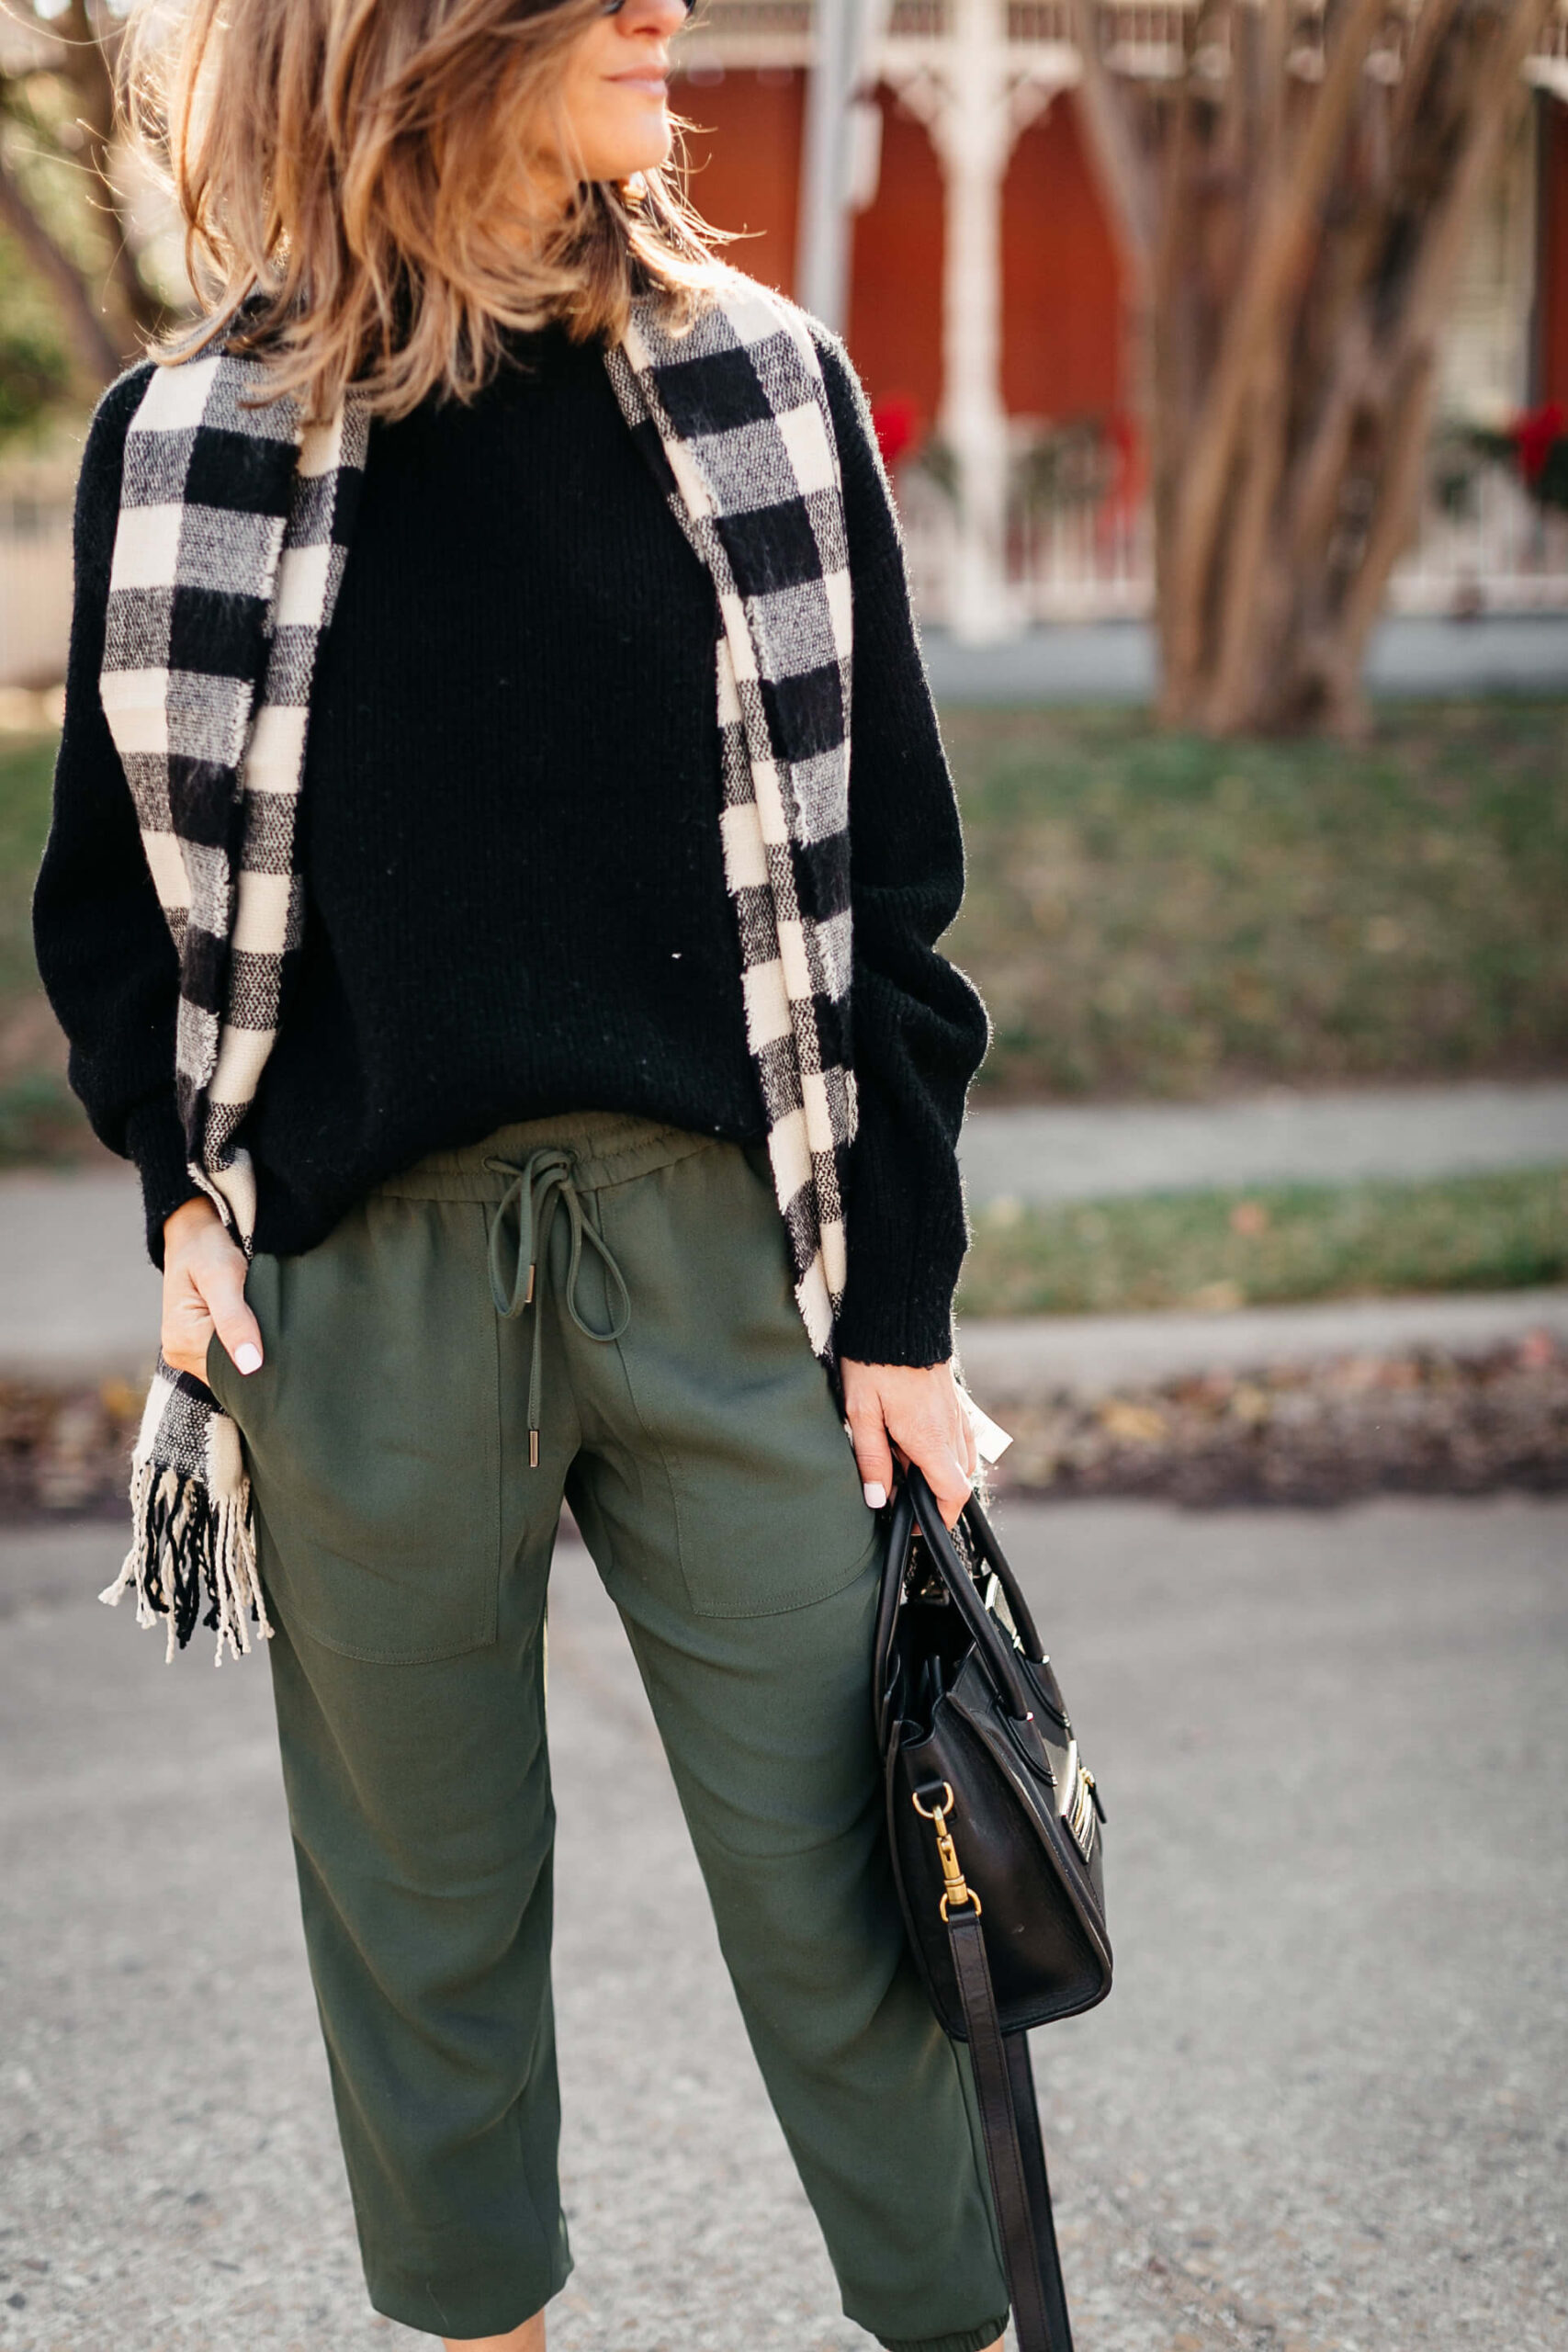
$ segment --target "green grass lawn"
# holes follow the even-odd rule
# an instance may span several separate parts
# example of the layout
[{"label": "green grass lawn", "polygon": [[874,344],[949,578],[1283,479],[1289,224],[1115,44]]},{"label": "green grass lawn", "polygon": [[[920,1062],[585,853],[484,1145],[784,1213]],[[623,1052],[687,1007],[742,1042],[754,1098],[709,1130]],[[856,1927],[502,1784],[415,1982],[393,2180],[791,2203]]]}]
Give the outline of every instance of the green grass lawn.
[{"label": "green grass lawn", "polygon": [[[1196,1094],[1265,1081],[1562,1072],[1568,1062],[1568,702],[1383,707],[1368,746],[1209,743],[1152,734],[1133,711],[950,712],[943,722],[964,805],[970,859],[969,901],[947,944],[985,991],[998,1033],[980,1100]],[[970,1313],[1093,1310],[1521,1283],[1568,1278],[1563,1177],[1551,1170],[1418,1187],[1294,1188],[1249,1195],[1263,1222],[1235,1196],[1174,1196],[982,1220],[962,1294]],[[53,739],[0,739],[0,1159],[51,1159],[82,1147],[87,1133],[64,1088],[62,1050],[32,971],[27,901],[47,824]]]},{"label": "green grass lawn", "polygon": [[942,722],[963,802],[970,858],[967,904],[946,945],[986,993],[997,1033],[980,1099],[1187,1096],[1262,1082],[1563,1071],[1568,1057],[1568,702],[1495,701],[1382,707],[1367,746],[1258,742],[1220,744],[1151,732],[1136,711],[949,711]]},{"label": "green grass lawn", "polygon": [[0,1001],[10,1005],[19,992],[36,985],[28,914],[31,887],[47,832],[55,740],[52,736],[0,737]]},{"label": "green grass lawn", "polygon": [[47,832],[56,738],[0,736],[0,1165],[69,1158],[92,1145],[87,1125],[64,1081],[64,1046],[37,980],[31,945],[30,899],[32,884]]},{"label": "green grass lawn", "polygon": [[1212,1310],[1337,1296],[1520,1287],[1568,1280],[1568,1168],[1547,1169],[1436,1182],[1286,1186],[1223,1193],[1168,1193],[1048,1208],[998,1202],[979,1214],[957,1301],[960,1315],[1108,1313],[1184,1307]]}]

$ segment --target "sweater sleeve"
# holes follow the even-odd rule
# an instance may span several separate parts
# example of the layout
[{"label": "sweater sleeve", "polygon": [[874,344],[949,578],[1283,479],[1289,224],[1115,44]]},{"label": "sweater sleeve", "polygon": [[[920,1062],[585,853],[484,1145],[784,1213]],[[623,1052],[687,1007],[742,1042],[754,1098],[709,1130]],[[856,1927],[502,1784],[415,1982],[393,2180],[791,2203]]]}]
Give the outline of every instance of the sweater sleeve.
[{"label": "sweater sleeve", "polygon": [[860,1125],[852,1154],[847,1216],[848,1281],[837,1334],[841,1353],[861,1361],[925,1366],[952,1354],[951,1301],[968,1238],[956,1148],[969,1084],[989,1043],[987,1015],[975,988],[936,948],[963,899],[964,862],[957,806],[914,624],[898,523],[864,392],[840,342],[814,323],[840,454],[849,541],[855,641],[851,740],[851,881],[853,932],[852,1017]]},{"label": "sweater sleeve", "polygon": [[107,390],[94,413],[78,481],[74,516],[74,594],[62,735],[55,770],[51,826],[33,899],[35,953],[45,989],[69,1041],[69,1077],[96,1134],[109,1148],[137,1163],[142,1184],[150,1255],[162,1263],[162,1222],[192,1191],[174,1083],[178,962],[143,854],[134,806],[98,693],[126,433],[153,363],[141,363]]}]

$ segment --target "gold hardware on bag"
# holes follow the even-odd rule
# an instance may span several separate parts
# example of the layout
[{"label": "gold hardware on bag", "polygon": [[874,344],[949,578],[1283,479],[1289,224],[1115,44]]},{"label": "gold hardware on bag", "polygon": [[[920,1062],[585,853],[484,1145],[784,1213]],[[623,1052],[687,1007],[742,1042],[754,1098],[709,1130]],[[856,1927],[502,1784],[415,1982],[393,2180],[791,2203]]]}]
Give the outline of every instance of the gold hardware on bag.
[{"label": "gold hardware on bag", "polygon": [[946,1826],[946,1816],[953,1808],[953,1799],[951,1784],[944,1781],[942,1803],[928,1809],[917,1792],[911,1796],[916,1812],[934,1824],[938,1853],[945,1883],[940,1905],[941,1917],[945,1925],[950,1904],[956,1907],[973,1905],[976,1917],[980,1916],[982,1907],[979,1895],[966,1885],[952,1837]]},{"label": "gold hardware on bag", "polygon": [[1079,1763],[1073,1800],[1066,1817],[1068,1832],[1086,1862],[1089,1860],[1095,1835],[1094,1776],[1089,1770]]}]

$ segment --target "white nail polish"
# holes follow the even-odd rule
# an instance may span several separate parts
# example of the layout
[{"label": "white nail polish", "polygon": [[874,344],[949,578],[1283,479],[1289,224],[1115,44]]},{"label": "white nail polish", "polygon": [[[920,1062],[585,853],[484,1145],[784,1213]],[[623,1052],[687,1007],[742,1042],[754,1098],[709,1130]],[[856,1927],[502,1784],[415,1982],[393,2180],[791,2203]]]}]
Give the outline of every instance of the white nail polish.
[{"label": "white nail polish", "polygon": [[863,1491],[866,1506],[873,1510],[879,1510],[886,1506],[887,1498],[886,1489],[880,1482],[869,1482],[864,1484]]},{"label": "white nail polish", "polygon": [[262,1366],[263,1359],[261,1351],[252,1341],[242,1342],[234,1354],[234,1363],[241,1374],[252,1374]]}]

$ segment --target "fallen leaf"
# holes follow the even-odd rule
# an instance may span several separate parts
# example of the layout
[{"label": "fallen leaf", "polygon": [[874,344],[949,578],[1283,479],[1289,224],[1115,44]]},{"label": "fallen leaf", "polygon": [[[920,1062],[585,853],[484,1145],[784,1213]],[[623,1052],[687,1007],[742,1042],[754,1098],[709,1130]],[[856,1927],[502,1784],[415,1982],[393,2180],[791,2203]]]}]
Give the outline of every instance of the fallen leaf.
[{"label": "fallen leaf", "polygon": [[1159,1445],[1165,1442],[1168,1432],[1166,1418],[1153,1408],[1135,1404],[1124,1399],[1111,1397],[1100,1408],[1099,1416],[1101,1424],[1110,1435],[1123,1442],[1139,1444]]}]

